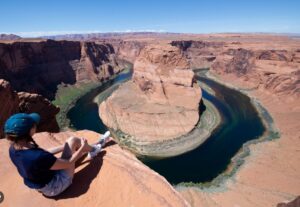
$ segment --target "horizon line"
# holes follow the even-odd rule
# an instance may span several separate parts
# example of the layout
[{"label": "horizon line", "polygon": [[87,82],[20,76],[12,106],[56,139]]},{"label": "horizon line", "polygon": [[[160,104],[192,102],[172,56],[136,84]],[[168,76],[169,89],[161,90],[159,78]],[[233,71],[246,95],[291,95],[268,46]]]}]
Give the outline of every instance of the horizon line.
[{"label": "horizon line", "polygon": [[105,34],[114,34],[139,33],[146,33],[177,34],[197,35],[206,34],[264,34],[285,35],[300,35],[300,32],[262,32],[258,31],[254,32],[245,32],[233,31],[225,32],[227,31],[221,32],[203,32],[199,33],[191,32],[172,32],[164,30],[155,30],[148,29],[144,30],[131,30],[101,31],[96,30],[86,31],[44,31],[22,32],[0,32],[0,34],[12,35],[16,35],[21,37],[24,38],[38,38],[51,37],[69,35],[74,35]]}]

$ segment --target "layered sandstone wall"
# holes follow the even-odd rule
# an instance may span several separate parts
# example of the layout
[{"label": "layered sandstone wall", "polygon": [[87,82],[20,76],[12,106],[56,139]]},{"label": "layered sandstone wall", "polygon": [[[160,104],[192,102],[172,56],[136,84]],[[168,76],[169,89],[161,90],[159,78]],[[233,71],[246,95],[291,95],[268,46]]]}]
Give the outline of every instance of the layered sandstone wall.
[{"label": "layered sandstone wall", "polygon": [[114,48],[109,44],[99,44],[92,42],[60,41],[46,40],[44,41],[20,42],[4,43],[0,43],[0,78],[8,80],[17,91],[23,91],[40,94],[47,98],[54,99],[57,87],[60,83],[73,84],[79,81],[86,80],[101,81],[120,71],[123,66],[119,64],[114,52]]},{"label": "layered sandstone wall", "polygon": [[269,92],[285,96],[292,96],[298,98],[300,93],[300,51],[297,47],[297,45],[293,46],[289,45],[285,46],[283,42],[280,47],[274,43],[256,42],[250,39],[240,39],[246,42],[228,41],[172,41],[171,44],[179,48],[191,64],[191,68],[210,68],[211,72],[220,76],[225,75],[233,75],[241,79],[251,88],[260,88]]},{"label": "layered sandstone wall", "polygon": [[216,61],[213,63],[211,68],[213,72],[219,75],[226,74],[233,74],[247,82],[254,88],[259,88],[268,91],[269,93],[273,93],[284,96],[292,96],[298,98],[300,97],[300,60],[299,62],[300,53],[295,51],[279,50],[252,50],[241,48],[236,49],[229,49],[227,50],[217,57]]},{"label": "layered sandstone wall", "polygon": [[[126,60],[132,63],[134,63],[136,59],[139,55],[142,50],[146,45],[148,43],[137,41],[131,40],[133,41],[126,41],[120,40],[112,43],[113,47],[114,45],[116,56],[117,54],[118,58]],[[107,41],[110,42],[112,41]]]},{"label": "layered sandstone wall", "polygon": [[172,40],[171,45],[178,47],[181,51],[186,57],[190,63],[191,68],[209,68],[218,55],[220,54],[223,49],[225,45],[225,43],[221,42],[217,42],[195,41],[191,40],[189,41],[173,41]]}]

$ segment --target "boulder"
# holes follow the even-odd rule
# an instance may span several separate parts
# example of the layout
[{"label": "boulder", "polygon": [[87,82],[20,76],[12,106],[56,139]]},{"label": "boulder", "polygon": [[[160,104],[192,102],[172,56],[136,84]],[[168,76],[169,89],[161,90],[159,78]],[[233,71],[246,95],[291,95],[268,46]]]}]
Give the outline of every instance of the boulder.
[{"label": "boulder", "polygon": [[57,113],[58,113],[60,109],[52,104],[49,100],[37,94],[33,94],[25,92],[21,92],[17,93],[17,92],[13,90],[9,82],[0,78],[0,127],[1,125],[0,132],[0,138],[4,137],[3,128],[4,124],[7,119],[13,114],[22,112],[23,113],[31,113],[35,112],[40,114],[41,118],[40,123],[38,127],[38,131],[42,131],[57,132],[59,131],[59,127],[55,117]]}]

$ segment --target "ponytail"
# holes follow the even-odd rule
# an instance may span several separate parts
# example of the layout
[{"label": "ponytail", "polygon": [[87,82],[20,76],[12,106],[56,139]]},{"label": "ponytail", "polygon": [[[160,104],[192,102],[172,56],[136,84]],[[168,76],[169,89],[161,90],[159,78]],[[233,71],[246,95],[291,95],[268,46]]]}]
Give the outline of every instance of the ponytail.
[{"label": "ponytail", "polygon": [[34,148],[39,148],[39,146],[32,137],[33,136],[28,136],[29,143],[30,142],[33,144]]}]

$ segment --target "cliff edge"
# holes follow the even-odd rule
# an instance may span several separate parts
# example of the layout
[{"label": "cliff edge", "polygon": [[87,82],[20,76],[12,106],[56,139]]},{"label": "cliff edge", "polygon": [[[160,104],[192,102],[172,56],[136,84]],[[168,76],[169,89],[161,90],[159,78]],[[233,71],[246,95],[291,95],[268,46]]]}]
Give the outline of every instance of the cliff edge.
[{"label": "cliff edge", "polygon": [[[8,151],[9,143],[5,140],[0,140],[0,157],[0,165],[2,169],[0,172],[1,181],[0,188],[4,195],[4,200],[2,205],[8,207],[17,207],[22,206],[26,203],[32,207],[45,206],[67,207],[80,206],[85,206],[89,207],[100,206],[112,207],[119,206],[136,206],[185,207],[190,206],[176,190],[161,176],[143,164],[132,154],[120,148],[117,144],[109,143],[107,147],[95,158],[90,162],[81,163],[76,169],[76,173],[72,185],[64,192],[56,198],[47,198],[34,190],[28,189],[24,184],[16,169],[10,161],[8,155]],[[71,132],[49,133],[45,132],[34,135],[35,139],[41,147],[46,148],[63,144],[64,140],[71,136],[85,137],[91,142],[95,142],[100,135],[91,131],[83,130],[85,131]]]}]

